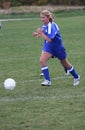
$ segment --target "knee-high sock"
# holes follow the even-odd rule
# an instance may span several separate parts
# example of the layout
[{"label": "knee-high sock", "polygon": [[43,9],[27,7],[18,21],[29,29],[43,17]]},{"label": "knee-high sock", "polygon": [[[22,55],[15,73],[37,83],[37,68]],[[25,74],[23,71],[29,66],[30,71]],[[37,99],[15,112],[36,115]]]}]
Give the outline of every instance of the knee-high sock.
[{"label": "knee-high sock", "polygon": [[74,68],[73,65],[69,70],[69,71],[74,78],[78,78],[78,74]]},{"label": "knee-high sock", "polygon": [[44,77],[45,79],[50,81],[50,76],[48,66],[45,66],[41,68],[42,72],[44,75]]}]

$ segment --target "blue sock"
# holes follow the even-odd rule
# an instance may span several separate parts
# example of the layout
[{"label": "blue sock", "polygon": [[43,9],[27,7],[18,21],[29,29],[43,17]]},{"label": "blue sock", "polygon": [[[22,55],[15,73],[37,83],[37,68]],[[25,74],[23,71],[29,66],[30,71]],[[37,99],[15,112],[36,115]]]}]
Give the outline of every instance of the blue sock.
[{"label": "blue sock", "polygon": [[48,68],[48,66],[45,66],[41,68],[42,72],[44,75],[45,79],[50,81],[50,76]]},{"label": "blue sock", "polygon": [[77,72],[76,71],[73,66],[69,69],[69,71],[74,78],[78,78],[79,77]]}]

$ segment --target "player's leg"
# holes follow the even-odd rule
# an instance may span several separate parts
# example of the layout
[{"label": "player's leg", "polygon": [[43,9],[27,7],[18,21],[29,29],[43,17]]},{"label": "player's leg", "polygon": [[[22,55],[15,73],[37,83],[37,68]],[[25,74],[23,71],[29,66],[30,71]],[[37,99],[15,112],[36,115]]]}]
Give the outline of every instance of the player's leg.
[{"label": "player's leg", "polygon": [[61,60],[61,64],[66,68],[67,68],[67,69],[71,74],[74,78],[74,85],[78,85],[79,83],[80,76],[79,75],[72,65],[71,65],[67,59],[63,59],[65,60]]},{"label": "player's leg", "polygon": [[41,70],[44,75],[45,81],[42,82],[41,85],[50,86],[51,84],[50,76],[49,71],[47,64],[46,64],[49,59],[49,57],[50,59],[52,55],[50,53],[46,52],[42,52],[41,56],[40,57]]},{"label": "player's leg", "polygon": [[64,69],[66,75],[69,75],[69,73],[68,69],[64,66],[63,65],[61,62],[60,60],[60,62]]}]

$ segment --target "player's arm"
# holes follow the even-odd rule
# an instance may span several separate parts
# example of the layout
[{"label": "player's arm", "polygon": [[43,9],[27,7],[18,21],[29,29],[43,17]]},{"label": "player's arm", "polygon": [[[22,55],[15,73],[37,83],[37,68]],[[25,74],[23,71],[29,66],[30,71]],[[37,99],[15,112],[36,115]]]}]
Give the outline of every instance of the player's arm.
[{"label": "player's arm", "polygon": [[47,41],[49,42],[53,41],[49,38],[42,32],[41,36]]},{"label": "player's arm", "polygon": [[47,41],[49,42],[53,41],[51,39],[47,37],[47,34],[46,36],[41,28],[38,28],[37,31],[40,35],[41,36]]}]

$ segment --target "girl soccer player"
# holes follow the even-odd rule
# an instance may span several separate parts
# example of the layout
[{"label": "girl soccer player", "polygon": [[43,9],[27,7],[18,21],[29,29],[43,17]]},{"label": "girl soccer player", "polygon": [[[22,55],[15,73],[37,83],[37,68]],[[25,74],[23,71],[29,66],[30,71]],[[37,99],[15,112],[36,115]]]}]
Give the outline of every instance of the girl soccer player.
[{"label": "girl soccer player", "polygon": [[53,21],[54,17],[52,13],[51,12],[47,10],[43,10],[40,14],[40,16],[42,23],[42,28],[38,28],[37,31],[33,32],[33,34],[31,35],[38,37],[43,37],[44,39],[44,44],[42,50],[41,57],[40,55],[40,60],[41,70],[43,74],[45,79],[41,84],[41,85],[45,86],[49,86],[51,85],[51,81],[49,71],[47,64],[47,62],[50,58],[55,57],[57,57],[60,61],[61,65],[62,64],[66,71],[70,72],[71,74],[74,78],[74,82],[73,84],[74,86],[79,84],[80,75],[79,77],[79,75],[74,68],[69,62],[67,58],[67,54],[64,46],[62,42],[62,38],[60,34],[60,31],[58,25],[54,22]]}]

